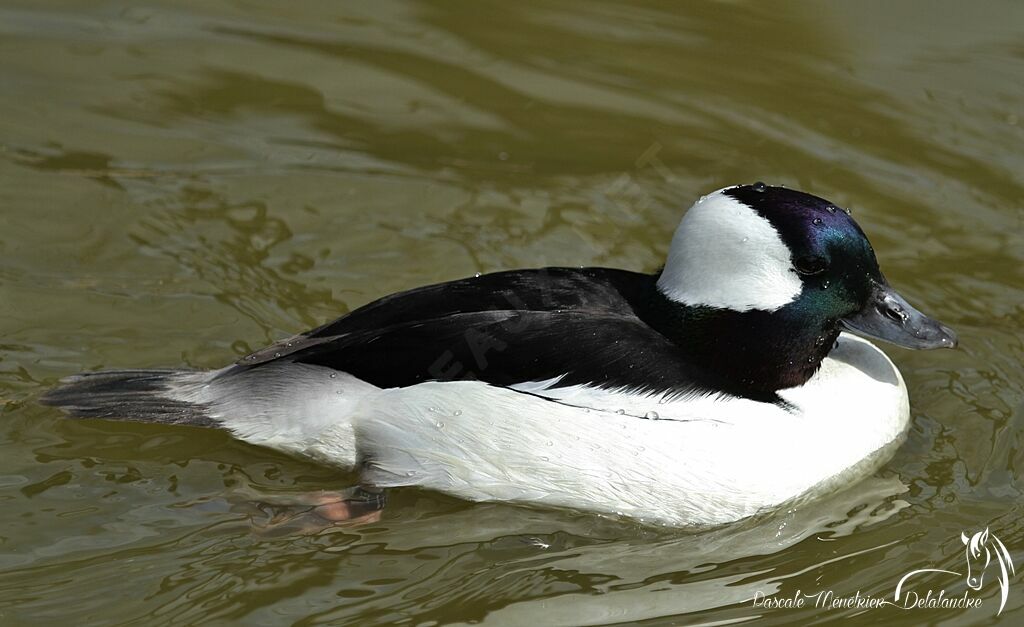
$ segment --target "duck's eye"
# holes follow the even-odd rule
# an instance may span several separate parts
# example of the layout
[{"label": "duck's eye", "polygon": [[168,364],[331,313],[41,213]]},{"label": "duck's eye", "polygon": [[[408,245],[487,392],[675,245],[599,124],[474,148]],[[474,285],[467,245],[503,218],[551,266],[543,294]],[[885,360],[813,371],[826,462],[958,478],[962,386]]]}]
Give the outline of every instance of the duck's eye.
[{"label": "duck's eye", "polygon": [[827,262],[824,257],[812,255],[797,258],[794,262],[794,266],[799,274],[807,276],[820,274],[827,269]]}]

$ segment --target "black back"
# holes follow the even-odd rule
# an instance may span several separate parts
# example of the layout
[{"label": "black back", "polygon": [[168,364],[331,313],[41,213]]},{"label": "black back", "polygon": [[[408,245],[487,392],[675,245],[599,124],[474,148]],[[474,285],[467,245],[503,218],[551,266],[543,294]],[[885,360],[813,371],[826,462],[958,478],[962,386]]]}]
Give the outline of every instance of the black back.
[{"label": "black back", "polygon": [[[256,352],[238,362],[248,368],[279,359],[330,367],[384,388],[411,386],[424,381],[474,379],[502,386],[561,377],[558,387],[580,384],[627,391],[678,394],[719,392],[733,387],[684,358],[678,346],[657,328],[666,315],[662,296],[655,289],[656,276],[619,270],[598,268],[550,268],[502,272],[423,287],[384,297],[319,328]],[[773,393],[764,400],[776,400]]]}]

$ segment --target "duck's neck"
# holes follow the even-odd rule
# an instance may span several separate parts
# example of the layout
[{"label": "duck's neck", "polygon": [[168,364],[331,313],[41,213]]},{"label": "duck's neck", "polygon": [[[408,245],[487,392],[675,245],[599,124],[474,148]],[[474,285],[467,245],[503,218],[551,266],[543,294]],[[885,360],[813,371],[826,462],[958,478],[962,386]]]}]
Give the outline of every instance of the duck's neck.
[{"label": "duck's neck", "polygon": [[818,369],[839,335],[838,325],[832,320],[815,320],[803,313],[797,302],[772,312],[757,310],[743,312],[700,306],[690,306],[671,300],[652,285],[645,311],[640,313],[647,323],[674,342],[686,359],[710,373],[722,390],[759,400],[776,397],[775,391],[804,384]]}]

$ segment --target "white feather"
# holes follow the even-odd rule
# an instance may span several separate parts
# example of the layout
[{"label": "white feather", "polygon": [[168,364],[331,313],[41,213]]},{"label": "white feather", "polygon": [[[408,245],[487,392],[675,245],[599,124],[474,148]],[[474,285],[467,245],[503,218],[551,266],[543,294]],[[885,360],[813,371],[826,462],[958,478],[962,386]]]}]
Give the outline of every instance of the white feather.
[{"label": "white feather", "polygon": [[724,194],[725,188],[703,197],[690,208],[681,221],[673,237],[666,264],[657,285],[668,298],[687,305],[702,305],[744,312],[753,309],[773,311],[796,299],[801,292],[802,284],[793,268],[790,251],[770,222],[745,204]]},{"label": "white feather", "polygon": [[379,392],[379,388],[349,375],[324,367],[282,361],[244,370],[229,366],[222,370],[191,375],[192,379],[171,389],[170,396],[176,400],[207,404],[209,416],[219,421],[237,437],[248,442],[310,457],[324,462],[347,467],[355,466],[358,450],[354,434],[354,424],[359,404],[368,394]]}]

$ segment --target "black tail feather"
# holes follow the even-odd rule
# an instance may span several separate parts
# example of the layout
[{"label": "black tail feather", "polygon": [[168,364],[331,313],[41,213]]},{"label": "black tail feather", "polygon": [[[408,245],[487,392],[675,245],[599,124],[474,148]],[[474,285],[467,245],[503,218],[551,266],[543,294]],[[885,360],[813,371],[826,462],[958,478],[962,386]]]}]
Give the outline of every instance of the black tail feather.
[{"label": "black tail feather", "polygon": [[192,371],[170,370],[120,370],[78,374],[62,380],[61,385],[45,393],[40,400],[42,404],[58,407],[74,418],[94,418],[214,427],[220,425],[209,416],[207,405],[175,399],[168,394],[173,387],[200,373]]}]

